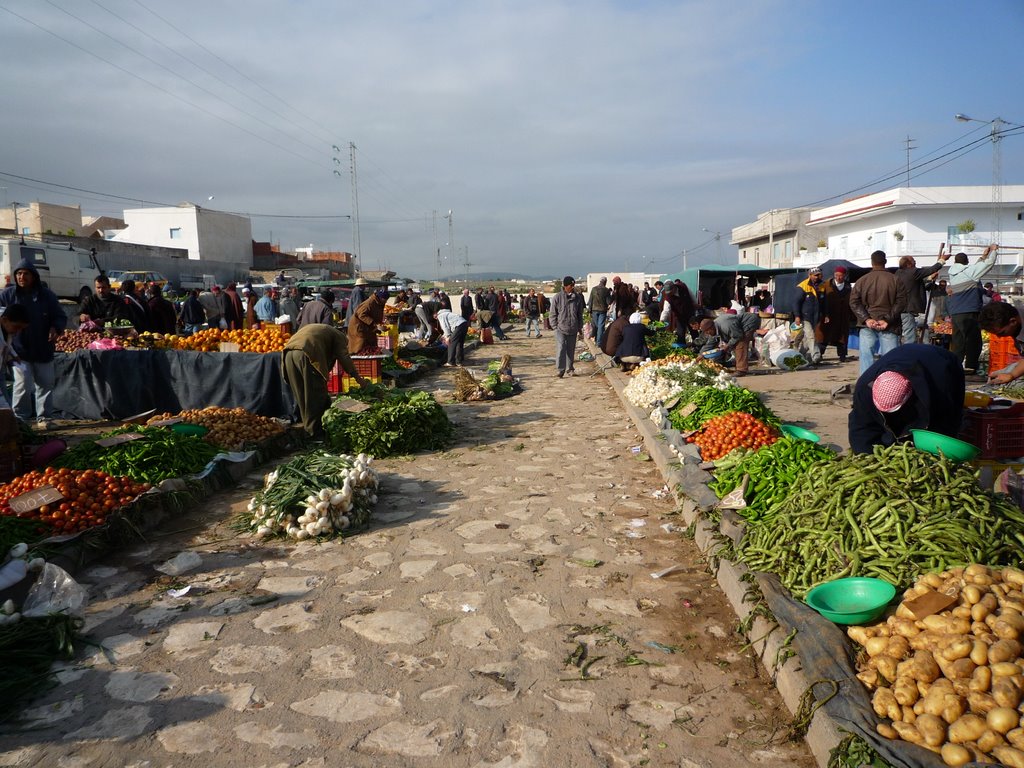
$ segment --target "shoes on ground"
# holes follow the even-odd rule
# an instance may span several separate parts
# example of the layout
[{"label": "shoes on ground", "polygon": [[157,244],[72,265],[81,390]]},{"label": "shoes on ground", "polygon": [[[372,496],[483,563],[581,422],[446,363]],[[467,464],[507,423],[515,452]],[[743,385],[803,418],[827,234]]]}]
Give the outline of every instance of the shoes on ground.
[{"label": "shoes on ground", "polygon": [[451,368],[452,367],[456,367],[456,366],[450,363],[447,362],[443,364],[443,367],[447,367]]},{"label": "shoes on ground", "polygon": [[541,334],[537,334],[536,338],[541,338]]},{"label": "shoes on ground", "polygon": [[574,369],[568,369],[570,370],[566,371],[566,376],[570,377],[574,377],[575,373]]},{"label": "shoes on ground", "polygon": [[566,372],[560,371],[557,372],[557,377],[559,378],[563,378]]}]

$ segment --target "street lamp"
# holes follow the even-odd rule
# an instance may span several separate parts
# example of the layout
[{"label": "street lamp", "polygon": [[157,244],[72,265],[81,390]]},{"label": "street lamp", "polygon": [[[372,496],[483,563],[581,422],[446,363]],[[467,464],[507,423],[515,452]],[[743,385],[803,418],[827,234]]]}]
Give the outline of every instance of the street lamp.
[{"label": "street lamp", "polygon": [[721,233],[716,231],[714,232],[705,227],[702,227],[702,231],[706,233],[713,234],[714,238],[716,242],[716,263],[721,263]]},{"label": "street lamp", "polygon": [[1020,124],[1010,122],[998,117],[988,120],[976,119],[962,113],[958,113],[953,116],[959,122],[977,122],[991,125],[990,136],[992,147],[992,209],[993,227],[991,242],[998,243],[1001,238],[1001,215],[1002,193],[1001,164],[1001,147],[1000,143],[1005,125],[1020,127]]}]

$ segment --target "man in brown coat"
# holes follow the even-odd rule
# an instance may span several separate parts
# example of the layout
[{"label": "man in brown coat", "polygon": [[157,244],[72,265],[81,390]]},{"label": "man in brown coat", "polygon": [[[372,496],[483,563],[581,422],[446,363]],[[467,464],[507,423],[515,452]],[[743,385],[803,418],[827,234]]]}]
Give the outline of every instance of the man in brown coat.
[{"label": "man in brown coat", "polygon": [[878,342],[880,356],[898,347],[902,329],[901,314],[906,304],[906,292],[903,285],[885,267],[887,258],[885,252],[879,250],[871,254],[872,271],[858,279],[851,291],[850,306],[856,317],[859,325],[860,375],[864,374],[874,361],[873,348]]}]

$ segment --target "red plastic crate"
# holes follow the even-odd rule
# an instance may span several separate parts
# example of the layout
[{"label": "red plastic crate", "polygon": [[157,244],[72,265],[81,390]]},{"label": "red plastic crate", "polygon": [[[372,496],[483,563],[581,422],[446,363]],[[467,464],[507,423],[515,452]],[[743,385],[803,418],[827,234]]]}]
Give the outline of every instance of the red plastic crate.
[{"label": "red plastic crate", "polygon": [[377,335],[377,347],[382,350],[393,350],[394,346],[393,339],[390,334]]},{"label": "red plastic crate", "polygon": [[356,370],[359,374],[365,378],[372,379],[379,379],[382,374],[382,362],[381,357],[357,356],[351,356]]},{"label": "red plastic crate", "polygon": [[328,393],[332,395],[339,394],[342,390],[342,383],[341,383],[343,372],[339,363],[336,363],[328,375],[327,384]]},{"label": "red plastic crate", "polygon": [[979,459],[1015,458],[1024,456],[1024,402],[1018,402],[1007,408],[965,409],[963,429],[960,438],[980,449]]}]

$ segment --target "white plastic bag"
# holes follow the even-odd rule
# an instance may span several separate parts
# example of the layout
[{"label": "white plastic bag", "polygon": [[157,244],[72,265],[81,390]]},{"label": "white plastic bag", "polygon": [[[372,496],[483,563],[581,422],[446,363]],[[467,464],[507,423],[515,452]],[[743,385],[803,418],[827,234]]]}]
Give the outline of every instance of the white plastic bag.
[{"label": "white plastic bag", "polygon": [[791,337],[789,329],[786,325],[779,325],[766,333],[761,339],[760,350],[761,359],[765,361],[773,361],[778,353],[791,347]]},{"label": "white plastic bag", "polygon": [[87,599],[87,590],[72,578],[65,570],[47,561],[33,586],[29,590],[22,607],[22,615],[28,617],[44,617],[51,613],[65,612],[69,615],[80,618],[84,616]]},{"label": "white plastic bag", "polygon": [[785,371],[790,371],[797,370],[808,367],[811,363],[798,350],[787,349],[780,352],[772,359],[776,366]]}]

